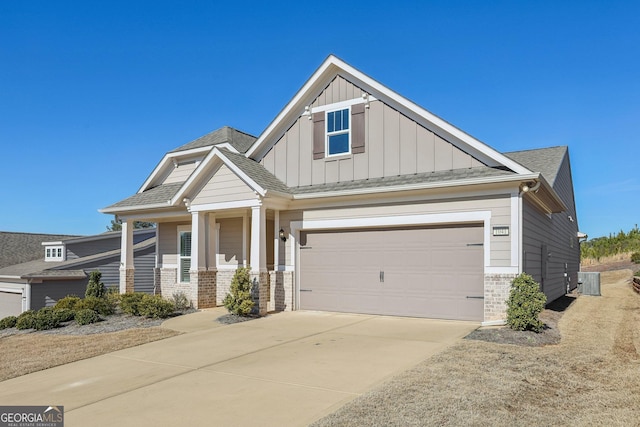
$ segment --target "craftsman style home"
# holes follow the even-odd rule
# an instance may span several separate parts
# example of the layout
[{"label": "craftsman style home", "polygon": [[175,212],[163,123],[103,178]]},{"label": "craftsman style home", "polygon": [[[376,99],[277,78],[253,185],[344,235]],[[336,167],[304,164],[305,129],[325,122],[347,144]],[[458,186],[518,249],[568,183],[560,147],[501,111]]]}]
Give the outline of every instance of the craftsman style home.
[{"label": "craftsman style home", "polygon": [[135,194],[100,211],[123,219],[120,273],[120,292],[134,290],[132,222],[138,220],[157,222],[155,288],[166,297],[179,290],[185,292],[197,308],[219,306],[229,289],[234,271],[241,266],[250,266],[260,312],[303,309],[481,321],[488,324],[504,320],[511,279],[523,271],[534,276],[551,302],[576,286],[579,263],[578,229],[568,148],[558,147],[502,154],[335,57],[330,55],[258,138],[226,126],[167,153]]}]

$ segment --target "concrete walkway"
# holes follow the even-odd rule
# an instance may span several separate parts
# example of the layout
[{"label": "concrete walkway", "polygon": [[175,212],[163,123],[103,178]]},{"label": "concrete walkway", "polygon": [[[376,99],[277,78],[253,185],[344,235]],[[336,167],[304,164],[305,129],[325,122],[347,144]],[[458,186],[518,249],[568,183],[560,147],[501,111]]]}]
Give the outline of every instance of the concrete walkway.
[{"label": "concrete walkway", "polygon": [[342,405],[394,375],[441,351],[478,327],[477,323],[316,312],[287,312],[237,324],[222,326],[212,321],[222,313],[206,310],[167,322],[164,326],[190,332],[179,336],[34,373],[0,383],[0,401],[2,405],[64,405],[66,426],[174,426],[178,425],[205,426],[302,426],[334,411]]}]

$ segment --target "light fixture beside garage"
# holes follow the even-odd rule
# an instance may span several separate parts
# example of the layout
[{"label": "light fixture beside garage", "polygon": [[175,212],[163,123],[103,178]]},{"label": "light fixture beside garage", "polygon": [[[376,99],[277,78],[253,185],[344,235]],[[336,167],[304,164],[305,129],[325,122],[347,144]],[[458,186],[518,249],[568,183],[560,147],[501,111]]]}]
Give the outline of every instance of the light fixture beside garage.
[{"label": "light fixture beside garage", "polygon": [[287,238],[286,239],[285,231],[281,228],[279,231],[279,238],[284,242],[286,242]]},{"label": "light fixture beside garage", "polygon": [[509,236],[509,226],[494,226],[493,229],[493,236]]}]

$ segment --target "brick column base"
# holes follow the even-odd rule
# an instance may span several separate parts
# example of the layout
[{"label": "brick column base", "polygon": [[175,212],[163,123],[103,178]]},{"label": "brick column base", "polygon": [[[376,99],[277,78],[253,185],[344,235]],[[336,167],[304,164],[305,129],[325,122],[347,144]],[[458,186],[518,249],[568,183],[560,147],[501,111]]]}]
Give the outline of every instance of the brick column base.
[{"label": "brick column base", "polygon": [[294,272],[290,271],[272,271],[269,273],[270,285],[270,292],[269,311],[292,311],[293,307],[293,282]]},{"label": "brick column base", "polygon": [[197,271],[190,271],[190,279],[192,302],[195,308],[199,309],[208,308],[216,307],[216,270],[199,270]]},{"label": "brick column base", "polygon": [[270,287],[269,272],[251,272],[251,280],[253,284],[253,298],[256,303],[258,315],[263,316],[267,314],[269,305],[269,289]]},{"label": "brick column base", "polygon": [[121,268],[119,273],[119,291],[121,294],[126,293],[134,293],[134,274],[135,270],[132,268],[126,268],[128,269]]}]

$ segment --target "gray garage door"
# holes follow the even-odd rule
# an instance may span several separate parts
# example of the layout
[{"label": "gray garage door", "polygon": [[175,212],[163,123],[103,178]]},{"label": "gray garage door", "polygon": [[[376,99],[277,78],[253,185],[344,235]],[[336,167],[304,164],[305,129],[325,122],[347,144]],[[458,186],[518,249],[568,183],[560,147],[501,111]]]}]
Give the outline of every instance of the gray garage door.
[{"label": "gray garage door", "polygon": [[0,319],[9,316],[18,316],[22,311],[22,293],[16,293],[4,292],[0,291]]},{"label": "gray garage door", "polygon": [[406,316],[466,320],[483,320],[483,226],[448,226],[431,228],[352,230],[301,233],[300,268],[300,305],[302,309]]}]

